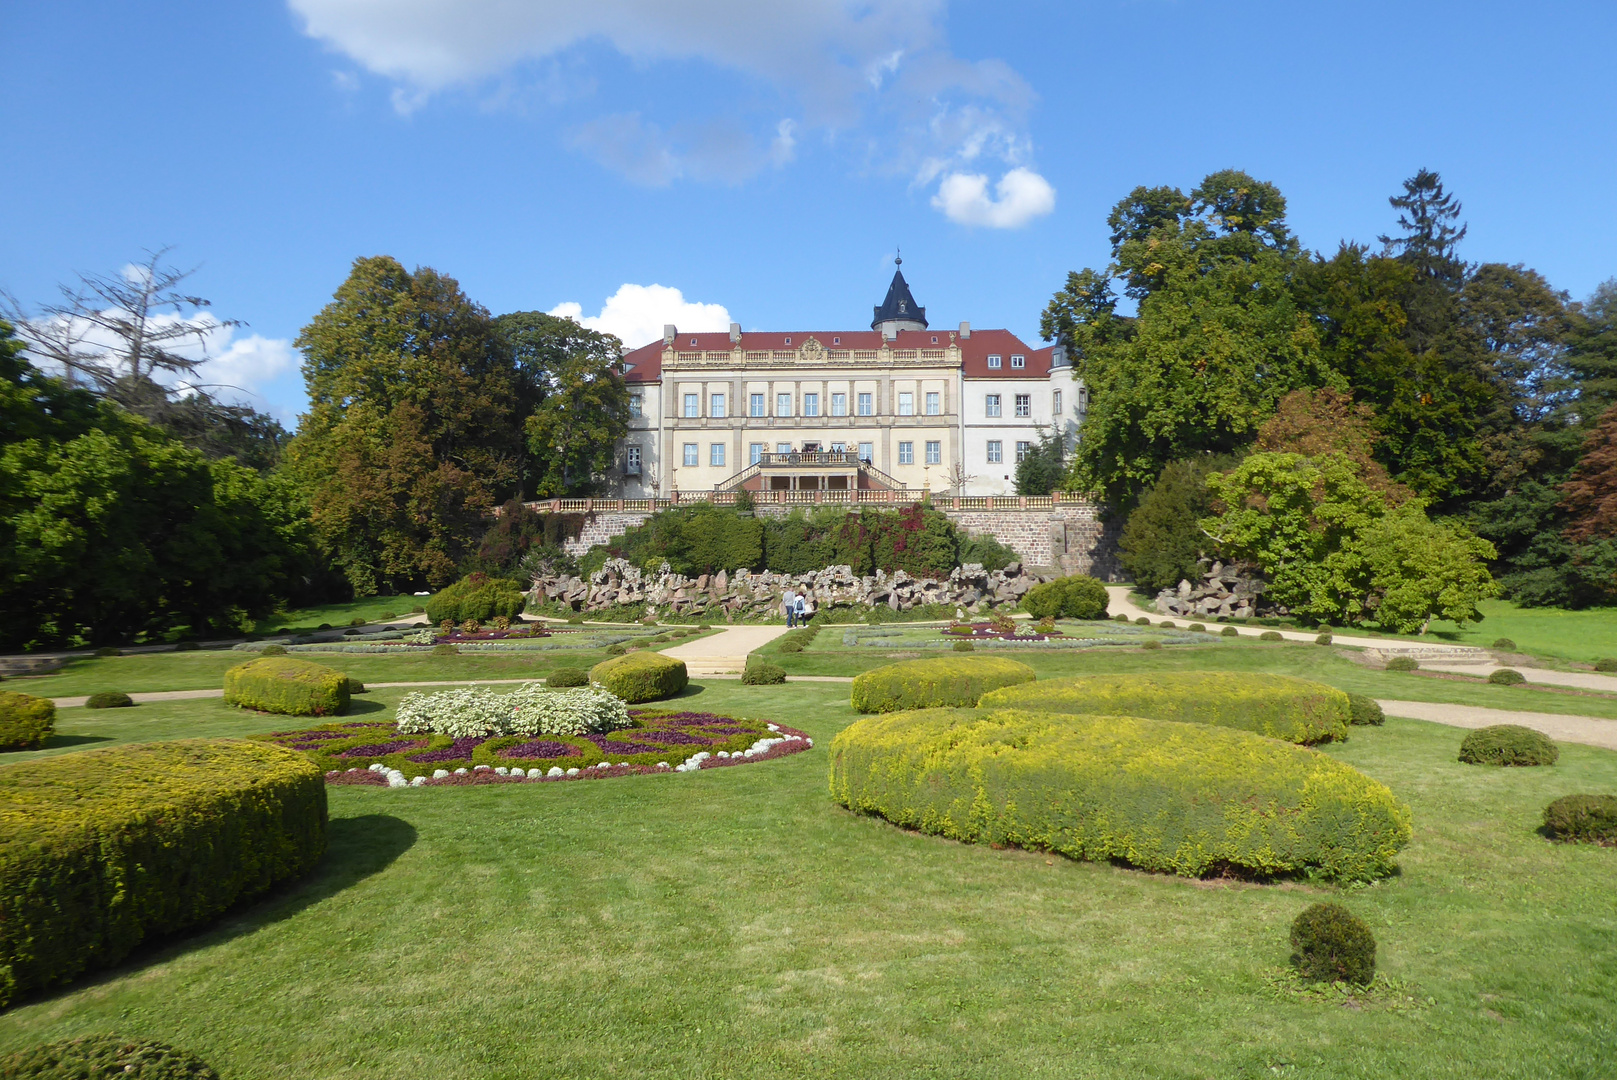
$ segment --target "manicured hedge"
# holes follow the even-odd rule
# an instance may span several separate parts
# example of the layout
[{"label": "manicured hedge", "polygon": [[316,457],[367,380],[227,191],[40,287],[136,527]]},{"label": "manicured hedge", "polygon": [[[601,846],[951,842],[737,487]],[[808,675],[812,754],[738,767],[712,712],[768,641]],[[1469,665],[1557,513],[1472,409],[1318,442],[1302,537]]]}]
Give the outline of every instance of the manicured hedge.
[{"label": "manicured hedge", "polygon": [[1385,713],[1378,701],[1368,696],[1349,692],[1348,696],[1351,712],[1350,723],[1355,726],[1383,726],[1385,722]]},{"label": "manicured hedge", "polygon": [[98,1034],[44,1044],[15,1053],[0,1061],[0,1076],[17,1080],[97,1080],[114,1077],[124,1080],[219,1080],[218,1073],[196,1054],[152,1040],[135,1040],[109,1034]]},{"label": "manicured hedge", "polygon": [[600,684],[613,694],[629,703],[640,703],[671,697],[683,691],[689,682],[686,664],[680,660],[647,650],[605,660],[593,667],[590,672],[591,681]]},{"label": "manicured hedge", "polygon": [[1095,578],[1084,575],[1073,575],[1035,586],[1024,596],[1021,607],[1035,618],[1062,617],[1081,619],[1105,619],[1109,597],[1104,585]]},{"label": "manicured hedge", "polygon": [[0,691],[0,751],[35,749],[41,748],[54,732],[55,706],[50,699],[14,692]]},{"label": "manicured hedge", "polygon": [[311,661],[290,657],[261,657],[228,669],[224,681],[224,698],[227,704],[267,712],[303,716],[341,715],[350,704],[351,685],[347,675]]},{"label": "manicured hedge", "polygon": [[1548,805],[1544,814],[1544,832],[1551,838],[1568,842],[1581,841],[1617,846],[1617,795],[1565,795]]},{"label": "manicured hedge", "polygon": [[1109,675],[1090,675],[1040,681],[1031,685],[1004,689],[985,695],[979,705],[984,708],[1014,708],[1077,714],[1133,716],[1242,729],[1293,743],[1306,744],[1347,737],[1351,711],[1348,695],[1323,684],[1281,675],[1214,672],[1165,672]]},{"label": "manicured hedge", "polygon": [[103,691],[91,695],[86,699],[85,706],[92,709],[119,708],[130,707],[134,704],[131,697],[126,693],[115,691]]},{"label": "manicured hedge", "polygon": [[552,689],[572,688],[588,686],[590,682],[589,674],[582,669],[567,667],[558,667],[550,672],[545,681],[546,687]]},{"label": "manicured hedge", "polygon": [[1458,760],[1464,763],[1521,767],[1554,765],[1559,755],[1558,747],[1552,739],[1537,730],[1519,725],[1504,724],[1485,727],[1471,731],[1462,742]]},{"label": "manicured hedge", "polygon": [[834,801],[855,810],[877,814],[903,826],[964,841],[1056,851],[1078,859],[1119,861],[1141,868],[1197,877],[1231,868],[1260,875],[1297,873],[1348,880],[1367,880],[1386,873],[1411,834],[1411,813],[1386,786],[1323,753],[1238,730],[1133,717],[1058,715],[1021,709],[921,710],[861,719],[837,735],[831,746],[830,787]]},{"label": "manicured hedge", "polygon": [[976,656],[916,659],[879,667],[860,674],[853,679],[851,697],[852,708],[861,713],[879,713],[921,708],[952,706],[973,707],[989,690],[1034,681],[1036,672],[1026,664],[1001,657]]},{"label": "manicured hedge", "polygon": [[211,919],[235,904],[309,871],[325,853],[327,822],[326,790],[322,773],[295,751],[243,740],[184,740],[89,751],[0,768],[0,1008],[37,989],[72,979],[85,970],[115,964],[145,939],[182,931]]},{"label": "manicured hedge", "polygon": [[509,579],[488,577],[480,573],[473,573],[428,598],[425,605],[428,624],[438,625],[446,620],[458,623],[471,619],[486,623],[499,616],[515,619],[524,609],[527,597],[519,584]]}]

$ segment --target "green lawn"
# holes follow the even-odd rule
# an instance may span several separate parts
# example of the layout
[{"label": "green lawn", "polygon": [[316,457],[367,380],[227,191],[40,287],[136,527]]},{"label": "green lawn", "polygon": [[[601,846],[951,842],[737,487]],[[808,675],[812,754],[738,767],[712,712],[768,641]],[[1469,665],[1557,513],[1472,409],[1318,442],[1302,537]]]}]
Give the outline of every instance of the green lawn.
[{"label": "green lawn", "polygon": [[[1397,876],[1362,890],[1191,881],[923,837],[833,807],[826,794],[826,742],[852,719],[845,684],[753,688],[718,682],[694,688],[682,705],[777,718],[810,731],[818,746],[788,759],[708,772],[555,785],[419,790],[331,789],[332,851],[315,876],[204,931],[145,949],[124,966],[0,1015],[0,1050],[100,1030],[160,1038],[201,1051],[230,1080],[290,1077],[1013,1077],[1598,1078],[1617,1057],[1617,850],[1554,846],[1533,833],[1544,804],[1567,791],[1617,790],[1617,754],[1569,745],[1554,769],[1489,770],[1456,763],[1459,730],[1405,720],[1361,730],[1331,752],[1389,783],[1412,805],[1417,829]],[[1286,927],[1308,902],[1339,898],[1368,920],[1379,940],[1381,968],[1433,1003],[1415,1010],[1357,1009],[1276,994],[1263,977],[1287,962]],[[288,721],[233,713],[217,702],[188,702],[103,713],[64,712],[63,731],[122,739],[272,730]],[[361,700],[386,708],[398,695],[384,690]],[[1171,665],[1177,656],[1132,654]]]},{"label": "green lawn", "polygon": [[288,631],[307,631],[316,629],[322,624],[338,627],[348,626],[354,618],[360,618],[370,623],[408,616],[414,607],[423,607],[428,597],[404,596],[372,596],[337,604],[322,605],[283,612],[259,621],[255,628],[260,633],[272,633],[284,629]]}]

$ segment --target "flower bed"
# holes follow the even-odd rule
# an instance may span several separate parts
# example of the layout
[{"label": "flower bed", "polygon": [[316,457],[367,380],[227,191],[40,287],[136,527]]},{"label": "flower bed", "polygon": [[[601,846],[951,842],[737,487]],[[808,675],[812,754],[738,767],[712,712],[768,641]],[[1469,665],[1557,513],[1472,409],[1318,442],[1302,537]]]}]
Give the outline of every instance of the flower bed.
[{"label": "flower bed", "polygon": [[709,713],[654,709],[630,709],[630,726],[618,730],[571,735],[536,734],[452,735],[434,732],[405,739],[397,726],[387,721],[330,724],[308,729],[275,732],[254,738],[300,751],[326,773],[328,783],[386,786],[414,786],[601,777],[715,768],[778,757],[810,748],[812,743],[803,732],[764,721]]},{"label": "flower bed", "polygon": [[1023,642],[1042,642],[1066,635],[1057,628],[1046,633],[1036,630],[1032,624],[1020,624],[1010,632],[1004,632],[994,629],[994,624],[987,622],[974,622],[970,623],[953,623],[941,632],[952,638],[971,640],[983,640],[988,639]]}]

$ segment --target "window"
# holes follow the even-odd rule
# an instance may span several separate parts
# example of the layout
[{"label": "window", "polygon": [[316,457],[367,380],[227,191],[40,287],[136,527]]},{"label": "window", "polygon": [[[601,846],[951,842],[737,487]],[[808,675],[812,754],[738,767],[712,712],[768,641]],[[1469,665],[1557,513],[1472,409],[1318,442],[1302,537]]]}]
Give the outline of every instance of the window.
[{"label": "window", "polygon": [[833,345],[840,345],[840,336],[833,336]]},{"label": "window", "polygon": [[641,450],[639,446],[630,445],[626,447],[625,470],[626,475],[638,475],[641,470]]},{"label": "window", "polygon": [[846,393],[833,393],[831,396],[831,410],[830,415],[834,417],[843,417],[847,415],[847,397]]},{"label": "window", "polygon": [[1016,441],[1015,460],[1019,464],[1025,460],[1032,444],[1028,441]]},{"label": "window", "polygon": [[1003,458],[1002,441],[998,440],[991,440],[987,442],[987,462],[991,464],[997,464],[1002,462]]},{"label": "window", "polygon": [[776,452],[780,454],[787,454],[791,452],[791,443],[776,443]]},{"label": "window", "polygon": [[765,416],[765,395],[761,393],[754,393],[750,395],[750,415],[753,417],[761,417]]},{"label": "window", "polygon": [[1015,416],[1025,418],[1031,416],[1031,394],[1015,394]]},{"label": "window", "polygon": [[925,414],[931,416],[941,415],[941,396],[939,392],[927,392],[925,395]]},{"label": "window", "polygon": [[721,393],[710,395],[709,417],[722,418],[726,416],[726,410],[725,395]]},{"label": "window", "polygon": [[1010,365],[1012,369],[1024,369],[1026,358],[1024,355],[1012,355],[1010,359]]},{"label": "window", "polygon": [[925,444],[925,463],[929,465],[936,465],[941,464],[941,441],[927,441]]},{"label": "window", "polygon": [[781,393],[776,395],[775,415],[778,417],[788,416],[792,416],[792,395],[789,393]]},{"label": "window", "polygon": [[987,359],[988,363],[987,366],[991,369],[1000,369],[1002,365],[1001,360],[1001,356],[997,354],[990,354]]},{"label": "window", "polygon": [[803,415],[807,417],[814,417],[819,415],[819,405],[820,397],[818,393],[805,393],[803,399]]},{"label": "window", "polygon": [[725,464],[725,445],[721,443],[710,444],[710,466],[720,467]]},{"label": "window", "polygon": [[835,453],[846,453],[846,442],[831,442],[831,451]]},{"label": "window", "polygon": [[869,462],[873,462],[874,458],[874,444],[871,442],[862,442],[858,444],[858,455],[861,461]]},{"label": "window", "polygon": [[1001,417],[1001,396],[997,394],[985,395],[985,416],[990,417]]},{"label": "window", "polygon": [[914,415],[914,408],[913,393],[907,392],[903,392],[898,395],[898,403],[897,414],[901,416],[909,416]]},{"label": "window", "polygon": [[1052,410],[1053,418],[1060,418],[1063,411],[1063,391],[1057,390],[1053,392],[1052,403]]},{"label": "window", "polygon": [[694,418],[699,416],[699,398],[698,394],[692,393],[687,393],[683,395],[683,416],[689,418]]},{"label": "window", "polygon": [[630,416],[636,418],[642,417],[643,413],[643,399],[642,395],[637,393],[630,396],[629,403]]},{"label": "window", "polygon": [[914,462],[914,457],[913,442],[905,441],[901,441],[898,445],[898,463],[901,465],[912,465]]},{"label": "window", "polygon": [[683,445],[683,465],[689,467],[695,467],[698,463],[698,444],[692,443],[687,443]]},{"label": "window", "polygon": [[859,416],[873,416],[873,393],[863,392],[857,395],[857,412]]},{"label": "window", "polygon": [[760,462],[764,452],[764,444],[756,443],[749,444],[749,465],[756,464]]},{"label": "window", "polygon": [[788,336],[784,338],[784,344],[788,346],[792,344],[792,337]]}]

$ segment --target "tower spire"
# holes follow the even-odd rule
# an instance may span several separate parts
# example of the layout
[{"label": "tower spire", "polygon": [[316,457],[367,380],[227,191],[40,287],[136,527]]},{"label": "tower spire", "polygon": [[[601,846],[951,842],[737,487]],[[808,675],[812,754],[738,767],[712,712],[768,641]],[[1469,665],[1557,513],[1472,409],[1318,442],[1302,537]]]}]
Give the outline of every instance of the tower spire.
[{"label": "tower spire", "polygon": [[925,309],[916,303],[901,270],[901,255],[895,253],[895,272],[884,302],[875,309],[871,329],[880,330],[889,341],[901,330],[923,330],[927,328]]}]

